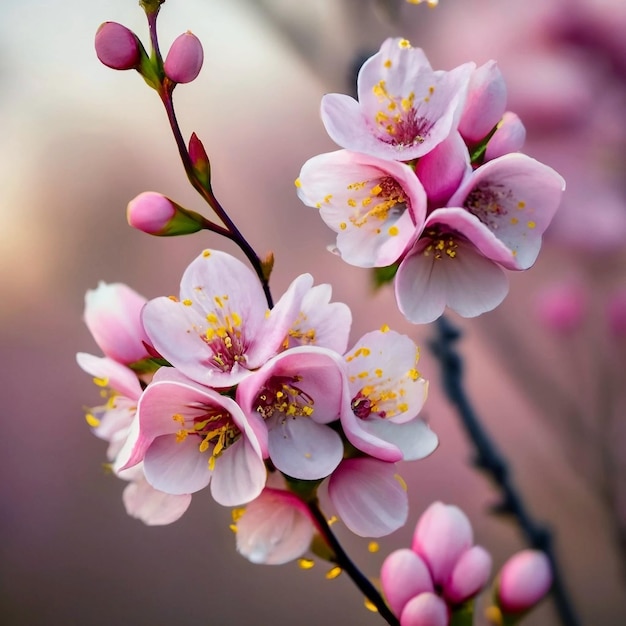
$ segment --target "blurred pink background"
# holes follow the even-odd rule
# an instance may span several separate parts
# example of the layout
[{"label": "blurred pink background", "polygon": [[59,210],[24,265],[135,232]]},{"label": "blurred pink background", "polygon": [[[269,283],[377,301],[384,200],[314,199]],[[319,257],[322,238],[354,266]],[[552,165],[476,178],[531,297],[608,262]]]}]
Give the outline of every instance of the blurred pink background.
[{"label": "blurred pink background", "polygon": [[[497,59],[509,85],[510,107],[528,124],[527,152],[559,170],[569,182],[564,207],[535,269],[512,278],[511,294],[499,310],[463,324],[467,386],[480,416],[511,463],[513,474],[535,517],[554,528],[563,572],[584,625],[618,626],[626,623],[626,563],[615,534],[625,523],[625,329],[610,329],[605,311],[613,296],[625,288],[626,195],[625,191],[626,5],[620,0],[442,0],[437,10],[393,1],[336,0],[296,3],[285,0],[167,0],[159,20],[163,51],[178,34],[190,28],[205,44],[205,66],[195,84],[178,87],[175,98],[184,135],[197,131],[211,156],[215,192],[261,254],[272,248],[277,258],[272,287],[278,295],[297,274],[311,271],[317,282],[332,282],[335,299],[349,303],[355,315],[353,338],[386,323],[425,344],[433,329],[408,326],[397,313],[391,289],[372,295],[367,272],[347,266],[324,250],[333,237],[315,213],[298,202],[292,184],[306,158],[335,148],[319,122],[319,100],[326,91],[349,91],[352,68],[358,55],[375,52],[385,37],[399,34],[424,47],[434,67],[448,69],[462,61]],[[125,204],[141,190],[161,191],[191,209],[205,210],[186,182],[158,99],[135,73],[117,73],[100,66],[92,49],[95,30],[105,19],[123,22],[146,40],[145,19],[135,0],[40,2],[33,0],[4,0],[0,6],[0,268],[3,419],[0,446],[3,506],[0,521],[0,622],[11,626],[145,624],[223,625],[238,624],[381,624],[346,577],[327,582],[323,562],[304,572],[294,564],[270,568],[250,564],[235,553],[229,513],[200,492],[180,523],[150,529],[125,514],[121,501],[123,483],[103,471],[106,444],[92,436],[83,418],[84,408],[96,402],[97,391],[75,362],[76,351],[98,352],[81,320],[84,294],[101,280],[126,283],[148,297],[176,293],[181,272],[203,247],[214,246],[236,253],[231,245],[205,234],[176,240],[157,240],[131,230],[125,223]],[[497,566],[523,545],[515,525],[487,513],[498,498],[487,479],[470,467],[471,450],[438,386],[438,365],[424,347],[421,370],[432,382],[426,413],[442,444],[430,459],[401,467],[412,497],[408,527],[381,542],[381,553],[369,555],[366,542],[339,530],[353,557],[373,577],[386,553],[408,544],[416,517],[435,499],[461,506],[473,520],[477,541],[491,550]],[[581,292],[581,313],[567,330],[553,331],[536,316],[539,300],[559,285],[574,283]],[[524,622],[535,626],[558,624],[549,601]]]}]

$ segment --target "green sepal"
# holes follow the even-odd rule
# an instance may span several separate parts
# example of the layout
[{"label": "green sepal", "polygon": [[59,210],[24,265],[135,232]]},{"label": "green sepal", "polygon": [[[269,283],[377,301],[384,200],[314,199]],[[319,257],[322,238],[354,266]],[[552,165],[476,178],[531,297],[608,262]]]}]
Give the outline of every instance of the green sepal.
[{"label": "green sepal", "polygon": [[294,478],[283,474],[287,484],[288,489],[302,500],[305,502],[311,502],[317,499],[317,490],[319,486],[323,481],[323,479],[315,480],[303,480]]},{"label": "green sepal", "polygon": [[330,548],[327,543],[320,534],[316,533],[315,534],[312,541],[310,547],[310,551],[316,556],[321,559],[330,563],[336,563],[336,556]]},{"label": "green sepal", "polygon": [[474,604],[474,600],[470,600],[459,605],[455,606],[452,612],[449,626],[473,626]]},{"label": "green sepal", "polygon": [[374,288],[378,289],[388,283],[393,281],[399,267],[399,261],[391,265],[383,267],[379,267],[373,268],[372,275]]},{"label": "green sepal", "polygon": [[166,359],[154,357],[149,357],[130,364],[128,367],[137,374],[147,374],[155,372],[162,367],[171,367],[171,365]]},{"label": "green sepal", "polygon": [[486,151],[487,145],[496,131],[499,127],[501,122],[498,122],[492,129],[484,139],[476,146],[474,148],[471,153],[470,158],[471,166],[476,167],[482,165]]},{"label": "green sepal", "polygon": [[160,7],[166,0],[139,0],[139,4],[144,10],[148,14],[152,14],[159,11]]}]

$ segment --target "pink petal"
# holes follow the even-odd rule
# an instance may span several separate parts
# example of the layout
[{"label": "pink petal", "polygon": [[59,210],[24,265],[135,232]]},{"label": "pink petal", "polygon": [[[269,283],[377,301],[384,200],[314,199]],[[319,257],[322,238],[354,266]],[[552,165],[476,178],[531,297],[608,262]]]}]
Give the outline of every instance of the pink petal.
[{"label": "pink petal", "polygon": [[401,264],[395,279],[395,289],[398,306],[407,319],[414,323],[429,323],[438,318],[443,312],[446,305],[464,317],[474,317],[493,309],[501,303],[508,291],[508,279],[500,267],[482,255],[470,243],[455,240],[455,257],[451,258],[444,254],[438,259],[428,251],[429,240],[421,240]]},{"label": "pink petal", "polygon": [[395,446],[401,451],[403,460],[407,461],[423,459],[435,451],[439,443],[438,437],[422,419],[415,419],[409,422],[399,424],[383,420],[379,420],[365,423],[364,428],[371,434]]},{"label": "pink petal", "polygon": [[383,562],[380,578],[385,597],[391,609],[395,615],[400,615],[408,601],[421,593],[434,591],[433,583],[427,566],[424,562],[416,553],[409,549],[401,549],[393,552]]},{"label": "pink petal", "polygon": [[123,500],[126,511],[130,516],[138,519],[150,526],[165,525],[175,522],[185,513],[191,502],[191,494],[173,495],[167,494],[156,490],[143,479],[128,484],[123,493]]},{"label": "pink petal", "polygon": [[110,358],[104,357],[99,357],[85,353],[77,353],[76,359],[79,366],[87,373],[101,381],[102,385],[108,387],[122,395],[133,400],[138,400],[142,391],[137,375],[129,368]]},{"label": "pink petal", "polygon": [[525,550],[516,554],[505,563],[499,575],[498,592],[500,607],[507,613],[521,612],[531,608],[542,599],[552,585],[552,574],[550,564],[546,555],[542,552],[534,550]]},{"label": "pink petal", "polygon": [[156,438],[150,445],[146,452],[144,459],[144,469],[147,481],[156,489],[170,494],[177,495],[193,493],[202,489],[208,485],[211,478],[211,472],[208,466],[208,455],[199,453],[196,437],[189,437],[183,441],[177,441],[175,435],[164,435]]},{"label": "pink petal", "polygon": [[314,535],[314,526],[306,509],[300,500],[290,492],[274,489],[265,489],[258,498],[248,504],[242,517],[238,519],[236,538],[238,552],[252,562],[272,565],[286,563],[300,557],[308,550]]},{"label": "pink petal", "polygon": [[226,449],[216,460],[210,488],[213,498],[220,504],[224,506],[237,506],[248,503],[259,495],[265,485],[267,472],[263,460],[246,439],[240,439]]},{"label": "pink petal", "polygon": [[526,136],[526,130],[521,120],[515,113],[510,112],[506,112],[500,122],[496,131],[488,142],[485,153],[485,161],[489,161],[509,153],[521,150],[525,142]]},{"label": "pink petal", "polygon": [[405,524],[408,514],[408,499],[406,491],[397,479],[395,464],[385,462],[370,458],[345,459],[331,476],[328,485],[329,496],[340,518],[351,531],[360,536],[378,537],[390,534]]},{"label": "pink petal", "polygon": [[282,416],[272,421],[269,433],[269,455],[276,468],[289,476],[304,480],[318,480],[331,474],[339,464],[343,455],[343,444],[339,435],[326,425],[319,424],[306,417],[295,417]]}]

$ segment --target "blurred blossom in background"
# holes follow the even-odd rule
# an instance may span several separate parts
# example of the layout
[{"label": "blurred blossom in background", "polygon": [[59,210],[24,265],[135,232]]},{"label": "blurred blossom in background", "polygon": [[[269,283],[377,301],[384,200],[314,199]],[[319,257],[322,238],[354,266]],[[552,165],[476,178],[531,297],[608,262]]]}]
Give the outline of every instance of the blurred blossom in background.
[{"label": "blurred blossom in background", "polygon": [[[175,97],[184,134],[198,132],[211,158],[215,192],[259,252],[275,250],[274,292],[280,293],[298,273],[312,272],[317,283],[332,282],[334,299],[351,305],[355,316],[353,339],[385,323],[425,345],[432,330],[408,325],[398,314],[391,289],[372,294],[367,271],[345,265],[324,250],[332,237],[316,214],[297,201],[293,181],[305,159],[334,148],[318,119],[322,94],[351,91],[359,60],[376,50],[387,36],[403,36],[424,48],[434,68],[448,69],[463,62],[496,59],[509,88],[508,105],[527,125],[526,152],[558,170],[568,182],[565,199],[534,270],[513,277],[511,292],[500,308],[474,321],[463,321],[467,385],[477,410],[507,456],[532,511],[558,531],[557,546],[567,581],[584,624],[621,625],[626,614],[626,391],[622,382],[626,365],[626,123],[626,6],[622,0],[442,0],[436,9],[390,0],[322,0],[299,4],[286,0],[167,0],[159,21],[163,49],[189,28],[203,43],[206,62],[197,82],[177,89]],[[125,220],[126,203],[143,190],[159,191],[190,209],[205,211],[184,178],[159,100],[134,72],[116,73],[97,62],[92,41],[99,23],[111,19],[125,24],[146,41],[145,18],[134,0],[50,3],[33,0],[4,0],[0,7],[0,269],[3,420],[0,441],[3,505],[0,520],[0,614],[7,625],[88,624],[274,624],[379,623],[347,579],[326,580],[324,563],[304,572],[294,564],[263,570],[236,555],[229,511],[199,496],[180,522],[152,529],[126,516],[120,499],[124,484],[104,472],[105,448],[84,423],[84,408],[98,399],[90,380],[76,365],[75,352],[96,350],[82,320],[85,293],[101,280],[126,283],[148,298],[176,293],[183,268],[207,245],[235,252],[233,246],[203,233],[182,239],[158,240],[129,229]],[[433,500],[461,506],[471,518],[477,541],[493,553],[495,570],[523,544],[514,525],[487,513],[496,500],[490,484],[470,467],[471,451],[438,386],[436,362],[423,350],[423,372],[432,382],[426,413],[442,444],[431,458],[403,469],[411,497],[410,521],[372,556],[363,542],[337,530],[355,560],[373,577],[388,552],[408,543],[413,523]],[[557,623],[548,601],[524,623],[537,626]]]}]

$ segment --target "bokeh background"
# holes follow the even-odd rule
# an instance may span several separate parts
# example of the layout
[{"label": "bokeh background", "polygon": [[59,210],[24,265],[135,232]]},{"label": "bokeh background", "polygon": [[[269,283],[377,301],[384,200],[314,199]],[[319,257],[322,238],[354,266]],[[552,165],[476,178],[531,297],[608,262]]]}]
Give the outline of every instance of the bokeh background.
[{"label": "bokeh background", "polygon": [[[403,35],[424,48],[435,68],[447,69],[467,60],[497,59],[509,86],[509,105],[528,125],[527,152],[558,169],[569,182],[563,208],[548,236],[540,262],[526,274],[511,276],[512,291],[502,308],[462,325],[467,387],[478,413],[510,462],[517,483],[536,517],[553,527],[566,581],[584,625],[620,626],[626,623],[625,490],[626,424],[626,256],[626,124],[626,5],[620,0],[442,0],[436,10],[392,0],[167,0],[159,22],[163,51],[179,33],[191,29],[205,44],[205,66],[197,82],[177,88],[176,103],[185,136],[196,130],[211,156],[215,192],[261,254],[272,248],[277,259],[272,288],[279,294],[299,272],[312,272],[317,282],[332,282],[335,299],[349,303],[355,315],[353,338],[386,322],[425,345],[434,330],[409,326],[398,315],[390,289],[373,294],[366,271],[346,266],[324,250],[333,238],[314,211],[299,204],[292,184],[304,160],[334,148],[319,121],[319,98],[328,91],[351,91],[355,67],[389,35]],[[83,417],[85,407],[97,402],[97,391],[75,362],[76,351],[98,351],[81,321],[85,291],[101,281],[126,283],[148,297],[176,293],[183,268],[207,245],[238,252],[213,236],[199,235],[177,240],[157,240],[131,230],[125,223],[125,204],[141,190],[158,190],[194,210],[204,209],[184,178],[159,100],[134,72],[118,73],[99,65],[92,48],[95,29],[104,20],[122,21],[146,40],[145,19],[135,0],[82,1],[1,0],[0,15],[0,340],[2,411],[0,445],[0,622],[9,626],[86,625],[253,625],[381,624],[345,576],[328,582],[324,563],[304,572],[294,564],[277,567],[253,566],[235,553],[229,513],[200,492],[181,522],[152,529],[126,516],[121,502],[122,482],[104,472],[105,444],[91,435]],[[409,543],[414,521],[433,499],[459,505],[472,517],[477,541],[492,551],[496,567],[523,544],[514,523],[488,513],[498,498],[491,484],[471,467],[472,450],[440,389],[436,362],[424,348],[421,370],[432,382],[426,413],[442,444],[431,458],[401,468],[411,493],[410,523],[369,555],[364,542],[339,529],[356,561],[374,577],[386,552]],[[549,600],[526,621],[531,626],[558,624]]]}]

